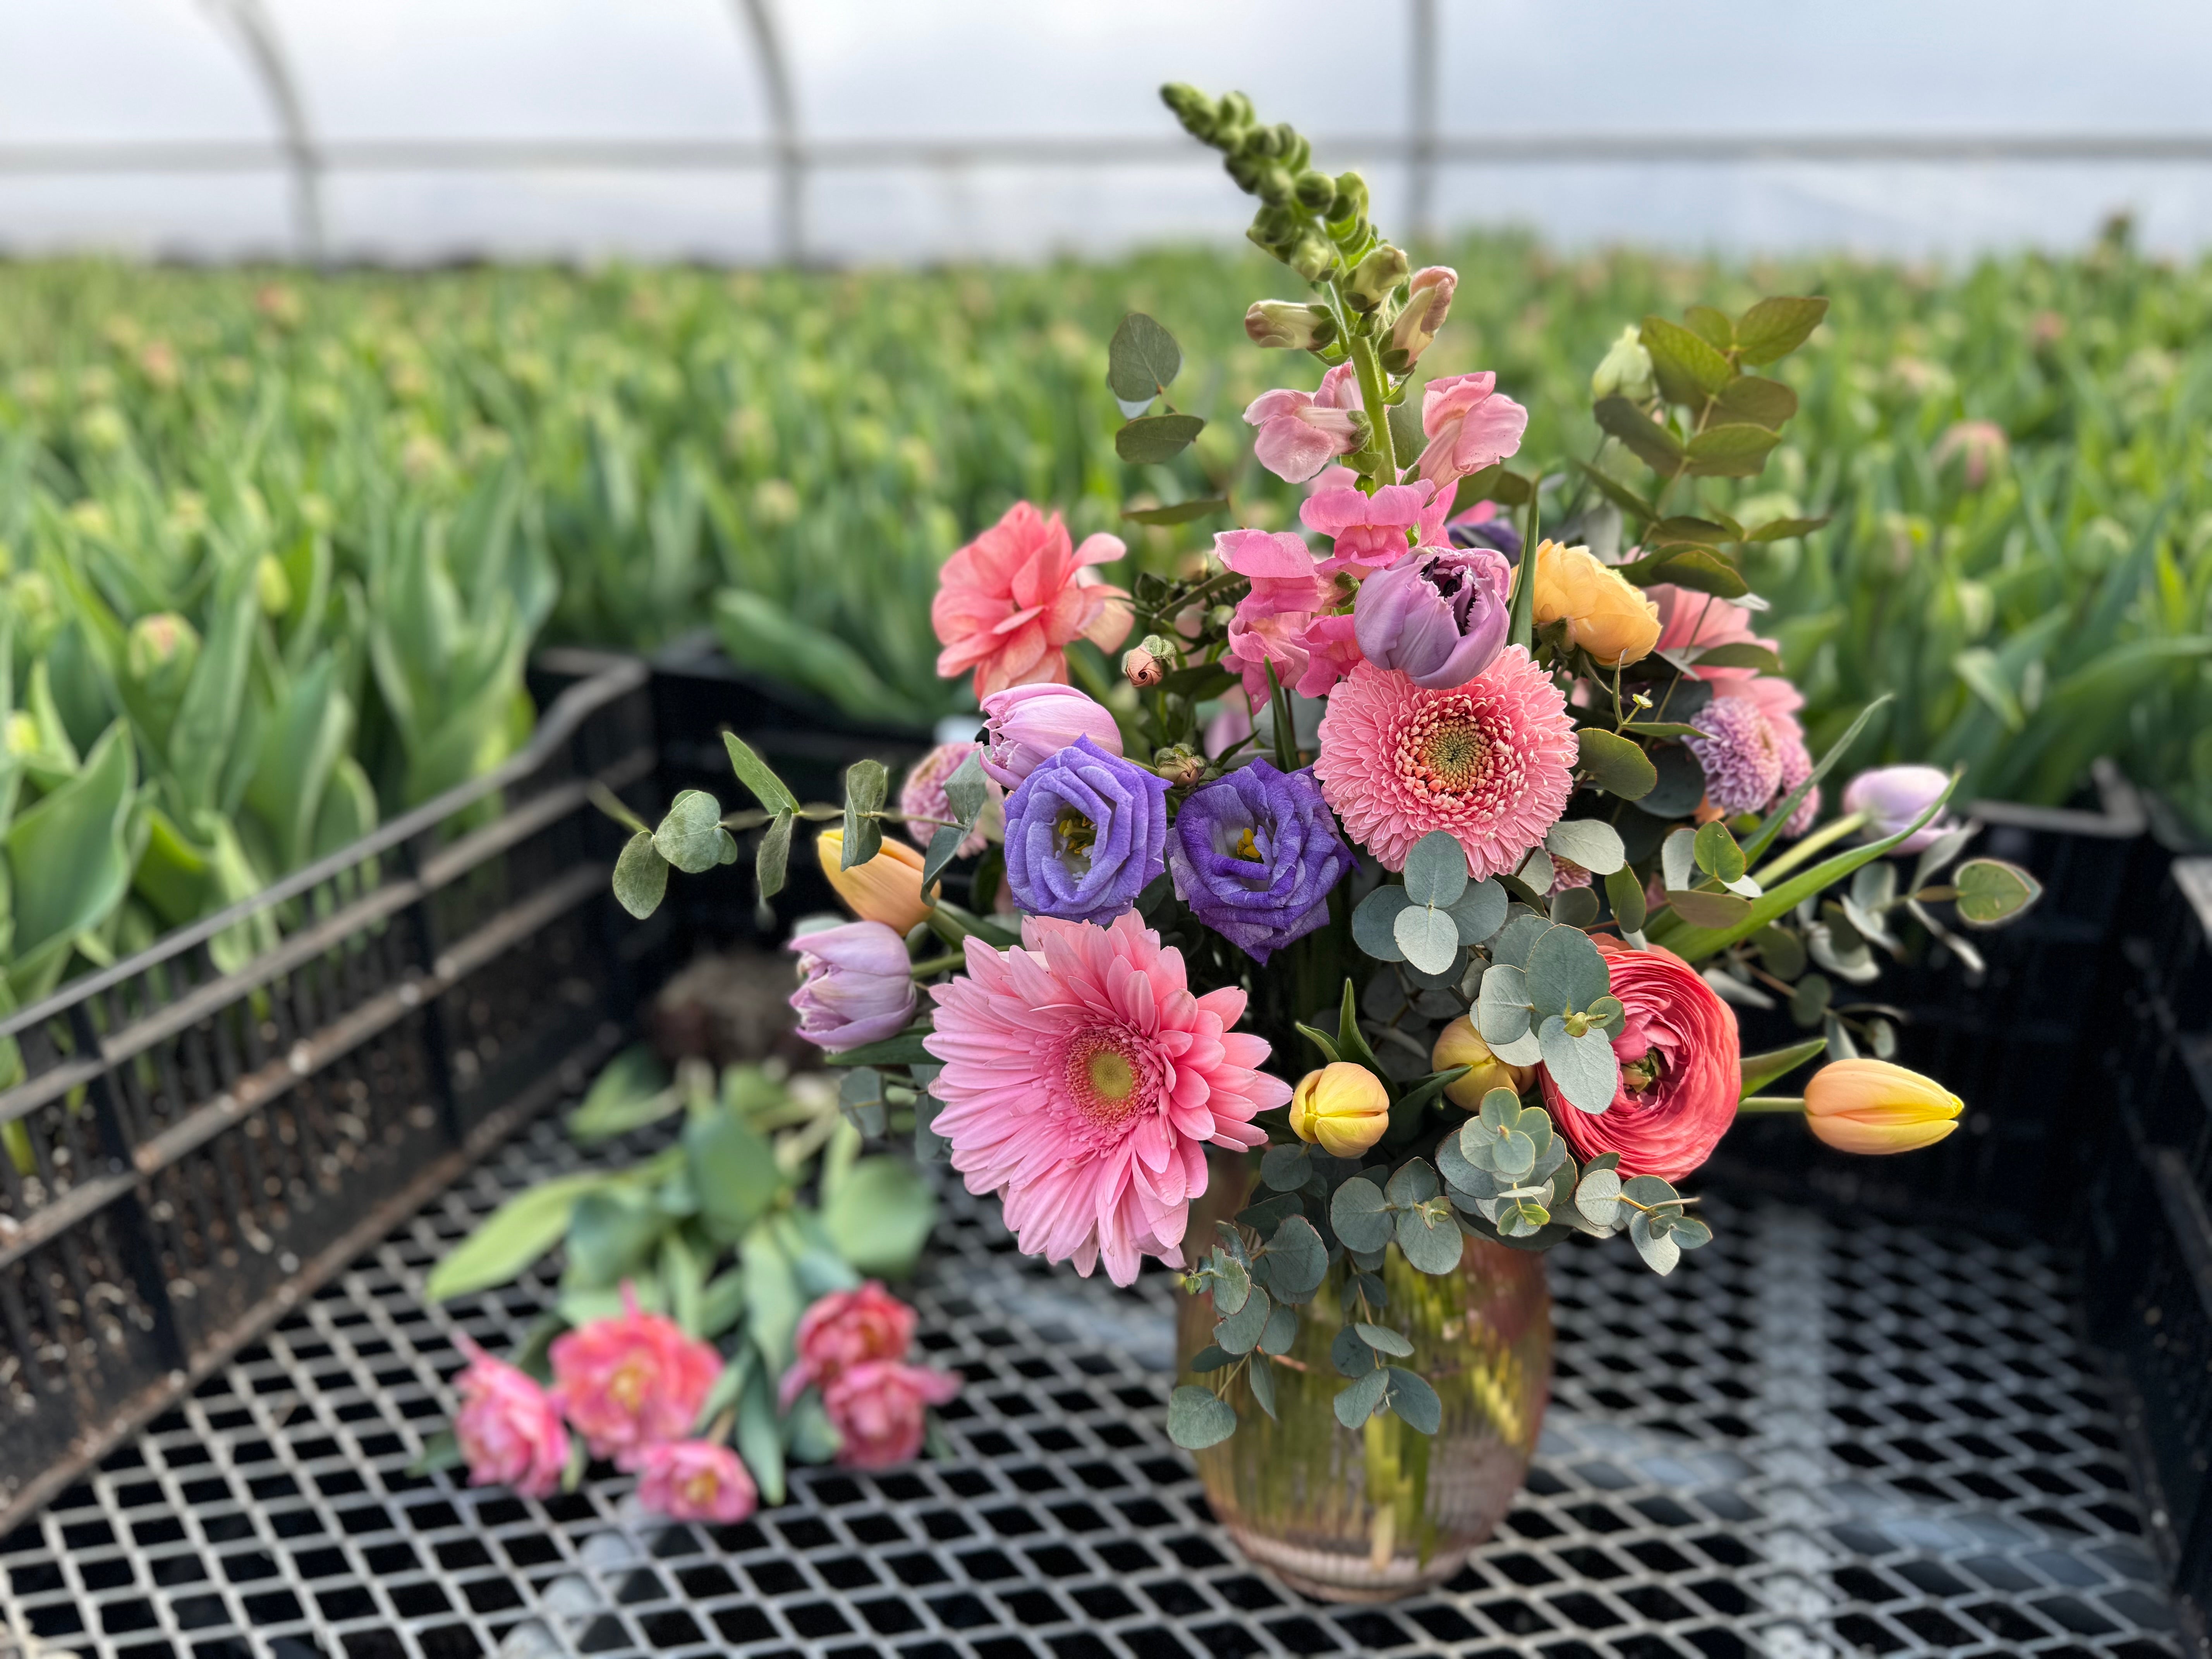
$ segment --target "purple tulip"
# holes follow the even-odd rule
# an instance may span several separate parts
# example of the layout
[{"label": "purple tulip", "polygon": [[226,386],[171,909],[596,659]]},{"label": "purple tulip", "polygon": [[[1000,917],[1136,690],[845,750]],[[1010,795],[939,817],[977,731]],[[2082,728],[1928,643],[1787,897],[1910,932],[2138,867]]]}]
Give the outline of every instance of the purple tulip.
[{"label": "purple tulip", "polygon": [[[1907,764],[1869,770],[1856,776],[1844,791],[1842,805],[1845,812],[1865,812],[1869,820],[1865,834],[1869,839],[1883,839],[1903,831],[1943,794],[1950,781],[1948,775],[1935,767]],[[1919,853],[1957,826],[1946,814],[1941,813],[1891,851],[1898,856]]]},{"label": "purple tulip", "polygon": [[902,1031],[912,1018],[918,1000],[905,943],[895,930],[879,921],[859,921],[797,936],[787,947],[798,952],[804,982],[788,1000],[799,1014],[799,1036],[826,1050],[837,1051],[884,1040]]},{"label": "purple tulip", "polygon": [[1447,690],[1467,684],[1487,668],[1504,645],[1509,623],[1510,569],[1502,554],[1489,547],[1418,550],[1366,580],[1358,592],[1354,609],[1355,634],[1363,655],[1378,667],[1400,669],[1423,690]]},{"label": "purple tulip", "polygon": [[1006,883],[1020,911],[1073,921],[1106,922],[1132,907],[1139,892],[1164,871],[1166,780],[1099,747],[1086,735],[1050,757],[1032,770],[1007,800],[1005,856]]},{"label": "purple tulip", "polygon": [[983,699],[987,728],[981,763],[987,773],[1008,791],[1016,788],[1044,760],[1085,736],[1103,751],[1118,757],[1122,752],[1122,741],[1112,713],[1082,692],[1063,684],[1021,684]]},{"label": "purple tulip", "polygon": [[1264,761],[1256,760],[1194,792],[1182,804],[1169,840],[1168,860],[1177,894],[1197,918],[1264,965],[1273,951],[1327,924],[1328,892],[1350,872],[1353,863],[1310,769],[1285,775]]}]

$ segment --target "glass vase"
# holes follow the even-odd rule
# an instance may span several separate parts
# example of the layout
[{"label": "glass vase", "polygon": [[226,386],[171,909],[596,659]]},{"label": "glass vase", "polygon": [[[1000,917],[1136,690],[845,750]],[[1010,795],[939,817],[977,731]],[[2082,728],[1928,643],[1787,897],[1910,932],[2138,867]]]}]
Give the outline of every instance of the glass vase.
[{"label": "glass vase", "polygon": [[[1443,1401],[1440,1432],[1424,1436],[1392,1414],[1377,1414],[1358,1430],[1346,1430],[1334,1417],[1333,1398],[1347,1382],[1330,1362],[1330,1345],[1346,1321],[1342,1296],[1348,1265],[1332,1267],[1317,1297],[1303,1309],[1294,1346],[1273,1361],[1274,1419],[1261,1413],[1241,1376],[1226,1396],[1240,1419],[1233,1437],[1194,1456],[1212,1511],[1246,1555],[1304,1594],[1334,1601],[1377,1601],[1407,1595],[1449,1578],[1504,1516],[1523,1481],[1549,1395],[1553,1330],[1543,1255],[1468,1237],[1458,1272],[1436,1278],[1417,1272],[1392,1244],[1381,1273],[1389,1301],[1382,1322],[1411,1338],[1413,1355],[1391,1361],[1427,1377]],[[1257,1156],[1214,1156],[1207,1192],[1193,1206],[1188,1236],[1194,1251],[1245,1204],[1256,1177]],[[1189,1370],[1189,1361],[1211,1343],[1214,1320],[1208,1297],[1184,1298],[1178,1312],[1178,1384],[1218,1382]]]}]

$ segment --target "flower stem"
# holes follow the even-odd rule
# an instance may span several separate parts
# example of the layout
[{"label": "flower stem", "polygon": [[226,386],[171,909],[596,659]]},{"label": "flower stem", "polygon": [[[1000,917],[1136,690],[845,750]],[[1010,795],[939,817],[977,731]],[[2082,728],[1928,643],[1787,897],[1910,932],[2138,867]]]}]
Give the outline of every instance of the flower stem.
[{"label": "flower stem", "polygon": [[1739,1115],[1753,1114],[1802,1114],[1804,1110],[1804,1100],[1799,1097],[1750,1096],[1741,1098],[1736,1109]]},{"label": "flower stem", "polygon": [[1852,812],[1837,819],[1802,838],[1785,852],[1770,860],[1753,875],[1763,886],[1771,885],[1774,878],[1805,861],[1835,842],[1862,829],[1868,821],[1865,812]]},{"label": "flower stem", "polygon": [[910,964],[910,974],[917,979],[927,978],[935,974],[965,966],[964,952],[950,952]]},{"label": "flower stem", "polygon": [[1389,410],[1379,360],[1373,341],[1364,335],[1352,335],[1346,342],[1361,390],[1362,402],[1372,428],[1370,441],[1379,461],[1373,480],[1362,480],[1370,495],[1382,486],[1398,483],[1398,466],[1388,418]]}]

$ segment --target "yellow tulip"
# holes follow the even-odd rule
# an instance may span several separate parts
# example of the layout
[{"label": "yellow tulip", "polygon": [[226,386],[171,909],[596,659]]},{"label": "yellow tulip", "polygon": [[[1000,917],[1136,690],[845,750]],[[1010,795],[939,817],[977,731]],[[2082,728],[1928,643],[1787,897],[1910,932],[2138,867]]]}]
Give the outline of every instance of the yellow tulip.
[{"label": "yellow tulip", "polygon": [[1564,547],[1547,539],[1540,542],[1536,553],[1533,615],[1538,627],[1565,621],[1571,644],[1583,647],[1601,666],[1617,667],[1639,661],[1655,648],[1662,629],[1656,604],[1618,573],[1581,546]]},{"label": "yellow tulip", "polygon": [[877,856],[848,870],[840,868],[843,846],[842,830],[828,830],[818,834],[816,844],[821,866],[841,899],[861,919],[885,924],[903,935],[926,919],[931,908],[921,890],[922,854],[902,842],[886,837]]},{"label": "yellow tulip", "polygon": [[1473,1069],[1444,1088],[1445,1097],[1466,1110],[1477,1110],[1488,1091],[1503,1087],[1519,1093],[1527,1088],[1534,1068],[1516,1066],[1497,1059],[1467,1015],[1454,1019],[1440,1034],[1432,1049],[1431,1070],[1441,1071],[1465,1064]]},{"label": "yellow tulip", "polygon": [[1295,1087],[1289,1114],[1290,1127],[1304,1142],[1316,1143],[1334,1158],[1352,1158],[1364,1153],[1378,1140],[1389,1125],[1389,1099],[1381,1079],[1361,1065],[1338,1060],[1307,1074]]},{"label": "yellow tulip", "polygon": [[1808,1083],[1804,1094],[1806,1120],[1814,1134],[1827,1145],[1850,1153],[1877,1154],[1904,1152],[1934,1144],[1955,1129],[1963,1103],[1936,1082],[1903,1067],[1880,1060],[1862,1058],[1835,1061],[1822,1067]]}]

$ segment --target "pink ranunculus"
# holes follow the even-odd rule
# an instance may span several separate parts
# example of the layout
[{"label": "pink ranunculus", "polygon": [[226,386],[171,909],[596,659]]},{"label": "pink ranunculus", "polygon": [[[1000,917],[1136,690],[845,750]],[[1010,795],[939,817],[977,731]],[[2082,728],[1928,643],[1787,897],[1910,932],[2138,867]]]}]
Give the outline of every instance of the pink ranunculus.
[{"label": "pink ranunculus", "polygon": [[[929,820],[945,820],[952,816],[944,784],[979,746],[969,741],[938,744],[913,766],[902,784],[898,810],[905,816],[908,837],[926,851],[939,826]],[[992,779],[987,784],[986,799],[971,833],[961,842],[957,855],[966,859],[979,854],[993,842],[1004,839],[1003,787]]]},{"label": "pink ranunculus", "polygon": [[1066,680],[1065,648],[1078,637],[1089,639],[1102,650],[1112,651],[1126,638],[1133,621],[1127,592],[1105,582],[1091,567],[1126,556],[1120,538],[1101,532],[1074,547],[1057,512],[1048,520],[1028,501],[1018,501],[994,526],[954,554],[943,568],[932,607],[932,623],[942,645],[937,672],[948,678],[973,669],[977,699],[1013,685]]},{"label": "pink ranunculus", "polygon": [[803,982],[788,1000],[800,1016],[798,1034],[805,1040],[833,1052],[884,1040],[902,1031],[913,1016],[917,999],[906,945],[899,933],[885,923],[864,920],[795,935],[787,947],[799,953]]},{"label": "pink ranunculus", "polygon": [[910,1461],[920,1452],[925,1437],[927,1407],[946,1403],[958,1393],[962,1381],[950,1373],[891,1360],[868,1360],[843,1370],[824,1388],[823,1404],[829,1419],[842,1437],[837,1462],[850,1468],[880,1471]]},{"label": "pink ranunculus", "polygon": [[1339,599],[1334,582],[1323,576],[1314,556],[1296,533],[1242,529],[1218,534],[1215,547],[1225,567],[1249,580],[1251,591],[1238,604],[1229,629],[1227,664],[1241,674],[1248,696],[1257,699],[1268,696],[1267,666],[1272,663],[1278,683],[1306,696],[1323,696],[1358,660],[1349,619],[1331,614]]},{"label": "pink ranunculus", "polygon": [[757,1492],[752,1478],[738,1454],[727,1445],[699,1439],[659,1443],[645,1449],[638,1459],[638,1500],[644,1508],[677,1520],[732,1524],[748,1518],[757,1507]]},{"label": "pink ranunculus", "polygon": [[1497,391],[1495,373],[1485,371],[1431,381],[1424,390],[1422,416],[1424,432],[1429,441],[1418,460],[1421,477],[1442,487],[1516,453],[1527,425],[1528,410]]},{"label": "pink ranunculus", "polygon": [[1084,736],[1110,754],[1120,756],[1123,751],[1121,732],[1110,711],[1084,693],[1062,684],[1035,684],[1015,687],[981,699],[987,722],[981,765],[1003,788],[1012,791],[1042,763]]},{"label": "pink ranunculus", "polygon": [[518,1368],[489,1355],[464,1333],[456,1333],[456,1342],[471,1363],[454,1382],[462,1402],[452,1425],[472,1486],[503,1485],[525,1497],[544,1498],[556,1490],[569,1458],[569,1440],[556,1403],[538,1382]]},{"label": "pink ranunculus", "polygon": [[1333,552],[1317,567],[1322,576],[1349,569],[1357,578],[1393,564],[1413,546],[1441,544],[1453,488],[1440,492],[1425,479],[1412,485],[1386,485],[1370,496],[1353,487],[1315,492],[1302,504],[1299,515],[1308,529],[1333,537]]},{"label": "pink ranunculus", "polygon": [[1265,392],[1244,410],[1244,420],[1257,428],[1254,452],[1262,465],[1288,482],[1310,480],[1335,458],[1358,450],[1363,442],[1359,392],[1352,365],[1346,363],[1328,371],[1315,393],[1281,388]]},{"label": "pink ranunculus", "polygon": [[902,1360],[909,1351],[917,1320],[913,1310],[890,1295],[878,1281],[871,1280],[854,1290],[830,1292],[817,1299],[801,1317],[793,1337],[796,1360],[781,1383],[781,1402],[786,1410],[808,1386],[823,1384],[848,1367],[871,1360]]},{"label": "pink ranunculus", "polygon": [[634,1468],[647,1446],[686,1436],[722,1367],[722,1358],[709,1344],[687,1336],[674,1322],[659,1314],[640,1311],[634,1291],[625,1283],[623,1291],[626,1311],[623,1315],[595,1321],[556,1337],[549,1350],[556,1381],[551,1396],[595,1457],[611,1457],[621,1468]]}]

